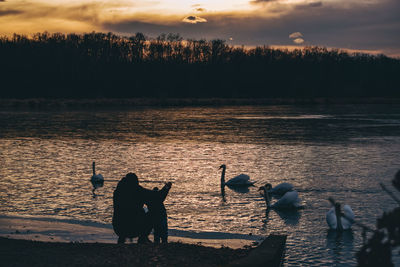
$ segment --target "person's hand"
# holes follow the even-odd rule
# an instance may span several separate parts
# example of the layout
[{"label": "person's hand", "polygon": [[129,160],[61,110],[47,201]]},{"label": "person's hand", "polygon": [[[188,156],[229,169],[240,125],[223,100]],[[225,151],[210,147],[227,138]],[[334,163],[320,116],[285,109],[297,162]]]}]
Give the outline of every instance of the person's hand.
[{"label": "person's hand", "polygon": [[172,182],[167,182],[169,183],[166,183],[167,188],[170,189],[172,186]]}]

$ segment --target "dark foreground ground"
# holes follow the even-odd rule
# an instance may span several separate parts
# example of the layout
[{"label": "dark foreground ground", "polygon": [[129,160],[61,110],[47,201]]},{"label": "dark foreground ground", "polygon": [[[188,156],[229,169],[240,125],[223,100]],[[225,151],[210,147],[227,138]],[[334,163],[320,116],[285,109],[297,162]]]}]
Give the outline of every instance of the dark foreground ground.
[{"label": "dark foreground ground", "polygon": [[197,245],[178,243],[170,243],[166,245],[160,245],[148,244],[144,245],[132,244],[125,245],[90,243],[54,243],[9,239],[0,237],[0,266],[110,266],[218,266],[222,266],[247,256],[252,249],[233,249],[225,247],[217,248],[206,247]]}]

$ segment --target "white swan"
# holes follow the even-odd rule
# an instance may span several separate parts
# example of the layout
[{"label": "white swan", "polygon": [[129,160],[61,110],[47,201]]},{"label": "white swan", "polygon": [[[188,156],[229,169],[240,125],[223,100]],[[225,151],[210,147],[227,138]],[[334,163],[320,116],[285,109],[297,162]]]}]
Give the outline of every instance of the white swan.
[{"label": "white swan", "polygon": [[100,174],[96,174],[95,171],[95,162],[92,163],[93,172],[93,176],[92,174],[91,180],[92,184],[99,184],[104,183],[104,179],[102,175]]},{"label": "white swan", "polygon": [[224,164],[220,166],[220,169],[222,169],[221,180],[221,187],[224,187],[225,185],[229,187],[239,187],[250,186],[254,185],[254,182],[250,181],[250,177],[249,176],[245,174],[241,174],[237,176],[234,177],[226,182],[225,181],[225,177],[226,165]]},{"label": "white swan", "polygon": [[272,187],[272,185],[268,183],[266,186],[267,187],[268,187],[268,184],[271,189],[267,192],[273,195],[277,195],[281,196],[288,192],[293,190],[294,186],[292,184],[285,182],[283,183],[281,183],[274,187]]},{"label": "white swan", "polygon": [[259,188],[259,191],[261,191],[261,194],[264,198],[266,202],[267,208],[267,210],[272,209],[282,210],[293,209],[298,209],[302,207],[301,203],[301,199],[298,196],[298,192],[296,191],[290,191],[286,193],[277,201],[273,204],[271,206],[271,200],[269,191],[271,190],[271,186],[268,184]]},{"label": "white swan", "polygon": [[326,220],[330,229],[341,231],[343,230],[347,230],[351,229],[351,227],[354,221],[355,216],[354,213],[349,205],[344,205],[343,208],[343,217],[340,209],[341,207],[339,203],[335,203],[335,206],[330,209],[326,214]]}]

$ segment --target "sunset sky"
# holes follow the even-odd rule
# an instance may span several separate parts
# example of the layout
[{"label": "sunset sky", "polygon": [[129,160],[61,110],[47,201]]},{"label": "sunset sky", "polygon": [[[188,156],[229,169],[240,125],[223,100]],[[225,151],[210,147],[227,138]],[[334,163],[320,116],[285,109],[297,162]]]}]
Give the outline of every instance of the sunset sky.
[{"label": "sunset sky", "polygon": [[79,33],[95,31],[110,32],[126,35],[142,32],[151,38],[163,33],[179,33],[185,38],[207,39],[218,38],[227,40],[228,44],[252,46],[258,45],[291,46],[315,45],[356,50],[362,50],[366,52],[381,52],[391,56],[400,57],[400,0],[394,0],[244,0],[162,0],[121,0],[105,1],[83,0],[0,0],[0,35],[8,35],[15,33],[30,34],[43,31],[68,33],[73,32]]}]

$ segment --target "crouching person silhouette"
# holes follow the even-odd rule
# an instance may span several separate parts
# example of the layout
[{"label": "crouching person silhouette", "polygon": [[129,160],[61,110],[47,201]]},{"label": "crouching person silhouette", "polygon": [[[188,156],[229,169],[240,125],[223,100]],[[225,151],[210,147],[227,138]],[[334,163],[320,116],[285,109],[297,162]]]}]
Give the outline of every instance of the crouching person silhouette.
[{"label": "crouching person silhouette", "polygon": [[114,210],[112,222],[114,231],[118,236],[118,243],[121,244],[125,243],[126,238],[138,237],[138,243],[147,243],[151,241],[147,238],[153,227],[152,219],[150,214],[144,212],[143,205],[158,199],[165,199],[172,184],[170,183],[166,184],[160,191],[147,190],[139,185],[138,178],[134,173],[128,173],[125,177],[120,180],[114,192],[113,198]]},{"label": "crouching person silhouette", "polygon": [[[153,222],[154,232],[154,243],[159,244],[160,242],[160,237],[162,242],[163,243],[167,243],[168,235],[168,230],[167,213],[163,202],[164,202],[166,195],[165,197],[161,196],[159,198],[155,198],[150,201],[147,205],[149,209],[149,213],[151,217]],[[158,192],[158,188],[156,186],[153,190],[153,191]],[[171,183],[167,183],[166,186],[171,187]]]}]

